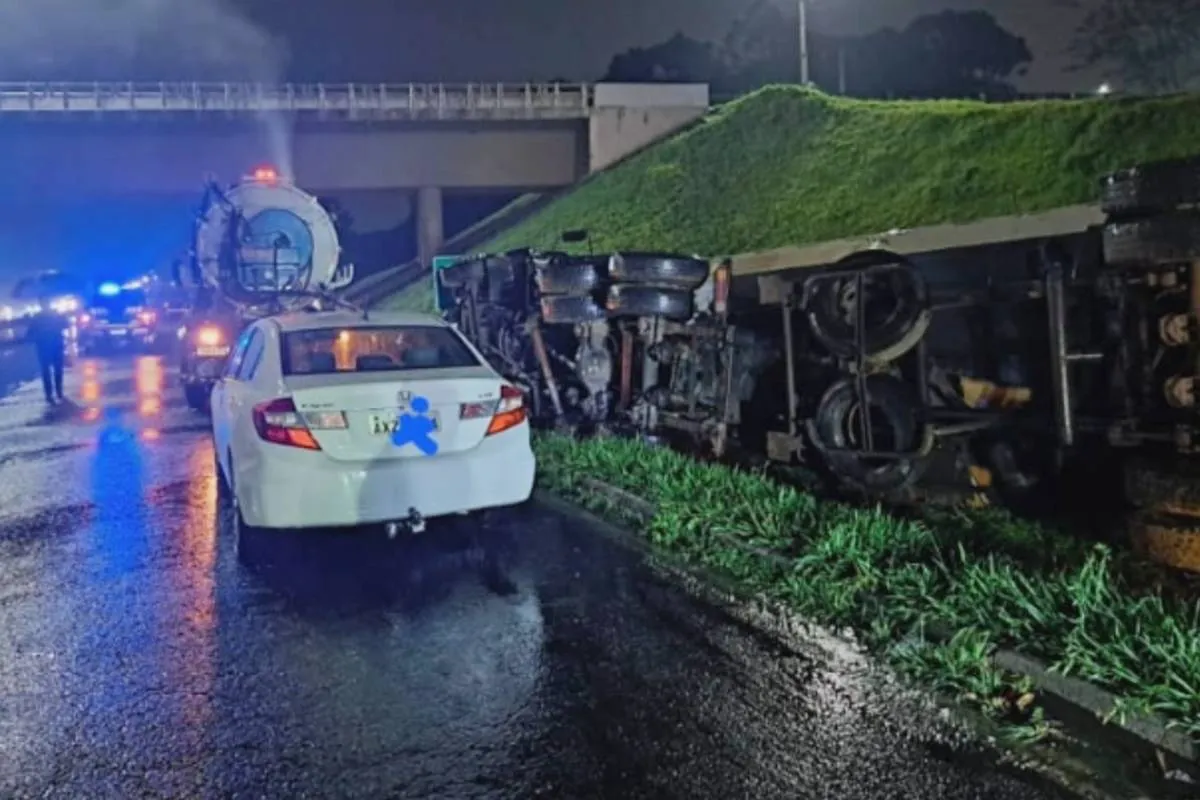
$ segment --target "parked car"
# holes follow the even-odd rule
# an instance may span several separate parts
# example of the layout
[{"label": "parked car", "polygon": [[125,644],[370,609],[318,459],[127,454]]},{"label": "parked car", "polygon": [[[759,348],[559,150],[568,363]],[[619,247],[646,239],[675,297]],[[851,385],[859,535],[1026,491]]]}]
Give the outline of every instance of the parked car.
[{"label": "parked car", "polygon": [[252,323],[239,337],[211,396],[212,425],[220,492],[233,503],[240,537],[259,529],[332,527],[382,524],[392,533],[423,530],[425,519],[505,507],[525,502],[532,492],[535,469],[523,393],[499,375],[457,330],[435,317],[423,314],[338,311],[313,311],[268,317]]}]

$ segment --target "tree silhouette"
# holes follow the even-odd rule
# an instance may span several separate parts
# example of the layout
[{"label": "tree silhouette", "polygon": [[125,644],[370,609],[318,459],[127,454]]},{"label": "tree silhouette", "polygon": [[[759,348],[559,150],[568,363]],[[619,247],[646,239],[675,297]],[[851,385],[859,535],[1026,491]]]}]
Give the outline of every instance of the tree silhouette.
[{"label": "tree silhouette", "polygon": [[713,44],[694,40],[678,32],[673,37],[661,43],[645,48],[635,48],[615,56],[611,61],[603,80],[611,82],[689,82],[720,83],[725,80],[728,70]]},{"label": "tree silhouette", "polygon": [[[1009,81],[1010,76],[1022,74],[1033,57],[1025,41],[1001,27],[991,14],[981,11],[944,11],[918,18],[893,40],[897,46],[892,52],[899,57],[897,81],[902,88],[901,93],[911,97],[961,97],[984,96],[995,98],[1015,95],[1015,90]],[[863,40],[858,50],[865,50],[877,43]]]},{"label": "tree silhouette", "polygon": [[1099,6],[1089,3],[1085,5],[1076,0],[1059,0],[1059,4],[1084,12],[1083,20],[1075,32],[1069,52],[1074,57],[1076,70],[1109,64],[1106,76],[1135,87],[1153,92],[1177,92],[1185,89],[1200,77],[1200,0],[1102,0]]},{"label": "tree silhouette", "polygon": [[[827,90],[839,91],[844,83],[847,94],[870,97],[1011,97],[1017,93],[1008,78],[1021,72],[1033,58],[1024,40],[1001,27],[990,13],[947,11],[919,18],[902,31],[887,28],[864,37],[832,37],[810,33],[811,80]],[[604,79],[630,82],[689,81],[708,82],[714,94],[739,93],[770,83],[794,81],[799,78],[799,53],[796,21],[770,0],[759,0],[747,7],[718,46],[696,41],[679,34],[665,42],[648,48],[635,48],[614,58]]]}]

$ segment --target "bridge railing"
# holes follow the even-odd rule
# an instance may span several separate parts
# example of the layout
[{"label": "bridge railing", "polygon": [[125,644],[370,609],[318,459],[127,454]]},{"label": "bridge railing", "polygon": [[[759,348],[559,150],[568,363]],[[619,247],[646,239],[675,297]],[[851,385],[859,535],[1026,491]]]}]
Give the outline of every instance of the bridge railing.
[{"label": "bridge railing", "polygon": [[241,115],[268,112],[348,118],[490,119],[529,118],[586,118],[592,101],[591,85],[558,83],[480,83],[330,84],[164,83],[147,84],[67,83],[0,83],[0,114],[33,114],[39,116],[184,113]]}]

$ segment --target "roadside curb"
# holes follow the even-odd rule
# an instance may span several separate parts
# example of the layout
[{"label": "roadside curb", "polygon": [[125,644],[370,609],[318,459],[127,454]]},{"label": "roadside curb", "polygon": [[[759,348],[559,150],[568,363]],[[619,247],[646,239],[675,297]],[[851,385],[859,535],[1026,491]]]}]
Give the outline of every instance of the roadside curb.
[{"label": "roadside curb", "polygon": [[[1124,719],[1115,713],[1118,703],[1117,696],[1100,687],[1080,679],[1059,674],[1050,665],[1016,651],[1001,649],[992,654],[991,661],[995,667],[1030,679],[1038,689],[1075,708],[1082,714],[1093,718],[1103,726],[1118,729],[1136,738],[1155,750],[1167,753],[1193,766],[1200,764],[1200,747],[1187,736],[1166,726],[1166,721],[1155,715],[1129,716]],[[656,512],[655,505],[627,491],[593,478],[583,478],[582,487],[610,499],[624,512],[644,524],[649,524]],[[720,536],[721,541],[746,553],[783,565],[791,563],[786,557],[758,548],[748,546],[730,536]],[[788,608],[771,608],[771,613],[792,618],[789,627],[814,628],[815,624],[798,618]],[[625,538],[636,539],[644,551],[657,555],[657,550],[644,536],[624,529]],[[565,498],[549,493],[556,500],[594,516],[590,511]],[[688,581],[704,579],[688,569]],[[759,605],[778,605],[758,598]]]}]

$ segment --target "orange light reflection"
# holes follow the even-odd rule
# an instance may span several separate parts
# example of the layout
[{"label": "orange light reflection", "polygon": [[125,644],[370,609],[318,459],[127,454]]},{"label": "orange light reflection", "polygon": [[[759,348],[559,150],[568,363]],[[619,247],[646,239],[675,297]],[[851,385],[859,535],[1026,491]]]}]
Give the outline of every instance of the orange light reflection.
[{"label": "orange light reflection", "polygon": [[156,396],[144,397],[139,401],[138,412],[140,416],[147,417],[151,417],[160,414],[162,410],[161,399]]},{"label": "orange light reflection", "polygon": [[98,381],[90,378],[84,381],[81,391],[81,401],[85,403],[93,403],[99,400],[100,394],[100,385]]}]

